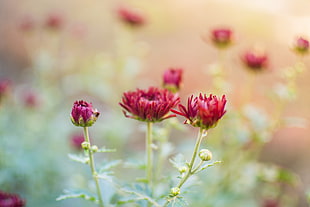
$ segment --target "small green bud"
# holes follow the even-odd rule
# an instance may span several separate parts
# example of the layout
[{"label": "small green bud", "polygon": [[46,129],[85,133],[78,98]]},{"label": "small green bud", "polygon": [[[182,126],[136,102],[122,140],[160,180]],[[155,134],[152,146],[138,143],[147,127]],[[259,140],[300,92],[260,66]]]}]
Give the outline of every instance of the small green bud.
[{"label": "small green bud", "polygon": [[176,187],[173,188],[172,187],[170,192],[172,196],[176,196],[180,194],[180,188]]},{"label": "small green bud", "polygon": [[199,156],[200,157],[202,161],[208,161],[212,159],[212,153],[207,149],[202,149],[201,151],[200,149]]},{"label": "small green bud", "polygon": [[179,167],[178,169],[181,174],[186,172],[188,168],[187,166],[181,166],[183,167]]},{"label": "small green bud", "polygon": [[90,143],[85,141],[83,142],[82,142],[81,146],[84,150],[88,150],[90,147]]},{"label": "small green bud", "polygon": [[97,152],[98,151],[98,147],[95,145],[91,146],[92,153],[93,152]]}]

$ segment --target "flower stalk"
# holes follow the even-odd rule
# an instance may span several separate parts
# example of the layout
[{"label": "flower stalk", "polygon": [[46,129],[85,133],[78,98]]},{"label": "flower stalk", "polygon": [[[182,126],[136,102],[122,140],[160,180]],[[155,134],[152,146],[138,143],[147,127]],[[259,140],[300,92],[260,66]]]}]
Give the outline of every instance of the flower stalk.
[{"label": "flower stalk", "polygon": [[152,174],[153,162],[152,145],[152,140],[153,142],[152,133],[152,127],[153,123],[151,122],[147,122],[147,126],[146,141],[146,155],[147,153],[146,161],[147,159],[146,166],[146,176],[148,183],[152,190]]},{"label": "flower stalk", "polygon": [[95,182],[97,192],[99,203],[99,207],[104,207],[104,205],[103,201],[100,187],[99,183],[98,174],[96,170],[95,165],[93,153],[92,149],[91,149],[92,147],[90,143],[88,128],[89,127],[84,127],[84,134],[85,142],[90,144],[87,150],[88,151],[89,161],[89,167],[90,165],[92,175]]},{"label": "flower stalk", "polygon": [[199,166],[194,169],[196,170],[193,170],[194,165],[195,161],[195,160],[197,156],[198,151],[203,138],[204,137],[206,136],[207,131],[201,128],[200,127],[199,132],[194,149],[191,159],[191,160],[188,166],[188,169],[184,177],[182,178],[177,186],[179,188],[181,188],[185,182],[186,182],[188,178],[196,172],[201,164],[197,165]]}]

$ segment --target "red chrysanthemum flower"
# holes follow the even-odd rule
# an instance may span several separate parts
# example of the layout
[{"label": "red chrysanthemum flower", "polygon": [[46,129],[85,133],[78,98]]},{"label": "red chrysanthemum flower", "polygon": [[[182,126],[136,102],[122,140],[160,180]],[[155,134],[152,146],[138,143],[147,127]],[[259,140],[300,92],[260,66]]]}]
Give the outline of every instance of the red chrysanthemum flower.
[{"label": "red chrysanthemum flower", "polygon": [[252,70],[253,71],[260,71],[267,68],[268,63],[268,59],[267,55],[263,53],[264,54],[259,54],[251,51],[247,51],[241,58],[246,67]]},{"label": "red chrysanthemum flower", "polygon": [[212,128],[216,126],[218,122],[226,112],[225,108],[226,102],[226,98],[224,94],[221,99],[216,97],[211,94],[208,98],[205,94],[200,94],[199,96],[194,98],[193,95],[188,98],[187,107],[181,104],[178,105],[179,112],[173,109],[171,111],[179,115],[184,116],[187,120],[183,123],[190,124],[195,127],[199,127],[203,129],[207,129]]},{"label": "red chrysanthemum flower", "polygon": [[301,37],[300,37],[296,40],[294,48],[297,53],[303,55],[307,53],[308,53],[309,47],[309,41]]},{"label": "red chrysanthemum flower", "polygon": [[180,99],[179,99],[178,95],[172,93],[166,89],[160,89],[155,87],[151,87],[146,90],[142,90],[138,89],[135,91],[126,92],[123,94],[122,103],[118,103],[125,109],[123,112],[126,117],[148,122],[159,122],[163,120],[169,118],[176,116],[173,114],[168,114],[170,110],[178,104]]},{"label": "red chrysanthemum flower", "polygon": [[21,199],[19,195],[15,194],[8,193],[1,191],[0,192],[0,207],[21,207],[25,206],[25,200]]},{"label": "red chrysanthemum flower", "polygon": [[233,33],[231,29],[225,28],[220,28],[212,30],[211,35],[211,39],[215,46],[219,48],[225,48],[231,45],[232,41],[232,39]]},{"label": "red chrysanthemum flower", "polygon": [[182,81],[182,75],[183,71],[182,69],[178,69],[170,68],[165,71],[163,75],[163,86],[169,90],[173,92],[177,92],[180,88]]},{"label": "red chrysanthemum flower", "polygon": [[117,11],[117,13],[120,19],[125,23],[131,26],[140,26],[144,24],[145,23],[145,19],[143,15],[139,12],[138,11],[133,9],[129,9],[128,7],[120,7]]},{"label": "red chrysanthemum flower", "polygon": [[92,104],[82,100],[78,101],[75,101],[72,109],[71,116],[71,120],[74,125],[84,127],[88,127],[94,124],[100,114],[97,110],[98,109],[93,109]]}]

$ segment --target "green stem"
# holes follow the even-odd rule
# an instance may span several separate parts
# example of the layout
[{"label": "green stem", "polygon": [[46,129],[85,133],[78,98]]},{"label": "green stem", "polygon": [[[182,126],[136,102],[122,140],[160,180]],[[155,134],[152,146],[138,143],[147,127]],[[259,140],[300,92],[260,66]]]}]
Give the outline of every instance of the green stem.
[{"label": "green stem", "polygon": [[89,143],[89,149],[86,151],[88,151],[89,159],[90,162],[89,163],[91,169],[92,175],[96,185],[97,193],[100,207],[104,207],[101,191],[97,174],[95,167],[95,164],[92,150],[91,149],[90,139],[89,138],[88,127],[84,127],[84,135],[85,141]]},{"label": "green stem", "polygon": [[[178,182],[177,188],[181,188],[183,185],[191,175],[195,174],[200,167],[201,167],[202,163],[202,162],[198,164],[198,166],[193,169],[194,164],[195,160],[196,157],[201,143],[204,136],[205,138],[207,131],[203,130],[205,129],[200,128],[199,132],[194,149],[191,159],[190,163],[189,163],[187,172],[186,173],[182,178],[179,183]],[[162,206],[166,207],[169,203],[171,201],[167,200],[165,204]]]},{"label": "green stem", "polygon": [[146,141],[146,151],[147,155],[146,172],[146,177],[149,185],[152,186],[152,122],[147,122],[147,126]]},{"label": "green stem", "polygon": [[189,168],[184,177],[182,178],[177,186],[179,188],[183,187],[182,186],[187,180],[190,176],[194,174],[194,171],[192,171],[195,160],[196,157],[201,143],[202,139],[205,135],[204,134],[204,130],[201,128],[200,128],[198,136],[196,142],[194,150],[192,156],[191,160],[188,167],[189,167]]}]

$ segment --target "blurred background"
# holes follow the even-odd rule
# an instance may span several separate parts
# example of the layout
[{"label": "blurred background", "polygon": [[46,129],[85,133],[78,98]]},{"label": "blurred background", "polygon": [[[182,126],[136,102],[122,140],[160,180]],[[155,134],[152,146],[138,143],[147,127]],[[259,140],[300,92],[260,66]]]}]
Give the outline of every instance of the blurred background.
[{"label": "blurred background", "polygon": [[[75,0],[58,1],[54,0],[0,0],[0,79],[10,80],[13,92],[11,102],[0,109],[2,114],[1,125],[0,141],[5,140],[8,144],[7,152],[2,155],[3,166],[27,168],[28,162],[34,158],[37,169],[26,169],[24,175],[18,178],[23,182],[25,176],[44,173],[51,174],[51,178],[58,173],[48,167],[60,168],[58,160],[67,160],[66,152],[71,150],[68,137],[75,133],[68,117],[74,100],[78,98],[90,99],[102,113],[101,128],[93,130],[95,135],[104,132],[106,139],[103,143],[114,143],[133,133],[130,129],[123,130],[120,135],[115,135],[117,126],[124,123],[135,126],[132,121],[124,120],[118,103],[124,91],[133,90],[138,87],[144,88],[150,85],[160,85],[163,71],[171,67],[184,69],[183,85],[180,95],[183,101],[190,94],[201,92],[213,92],[213,77],[209,70],[218,60],[218,51],[209,39],[210,31],[219,27],[228,27],[234,32],[233,45],[227,50],[225,58],[229,83],[223,93],[227,93],[230,108],[238,108],[243,104],[242,91],[248,87],[248,73],[239,57],[246,51],[254,48],[267,53],[269,62],[267,70],[256,75],[249,102],[262,107],[267,115],[273,113],[276,107],[270,99],[270,92],[278,82],[283,82],[281,74],[290,67],[294,66],[299,58],[292,49],[296,38],[300,36],[310,39],[310,1],[302,0],[247,1],[243,0],[175,0],[141,1],[93,0],[89,1]],[[264,162],[274,163],[289,169],[298,175],[302,184],[299,190],[301,194],[310,187],[310,137],[309,120],[310,116],[309,73],[310,58],[308,54],[302,57],[305,70],[296,79],[296,95],[292,101],[288,101],[281,112],[281,117],[289,117],[290,124],[275,131],[260,153],[259,159]],[[128,6],[133,8],[143,16],[143,25],[125,25],[117,14],[120,6]],[[7,183],[7,179],[16,179],[10,172],[0,168],[0,181]],[[23,156],[36,150],[40,153],[47,153],[44,161],[37,160],[37,155]],[[23,190],[15,180],[15,187],[10,188],[7,184],[0,187],[8,190],[19,189],[22,194]],[[54,199],[64,186],[55,186]],[[303,196],[298,206],[308,206]],[[43,205],[34,201],[28,201],[34,206]],[[32,140],[21,140],[24,135]],[[16,165],[8,165],[13,159]],[[50,180],[51,186],[55,180]],[[19,153],[21,147],[24,151]]]}]

